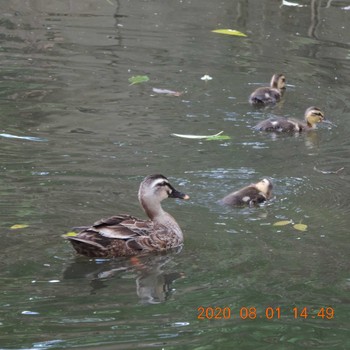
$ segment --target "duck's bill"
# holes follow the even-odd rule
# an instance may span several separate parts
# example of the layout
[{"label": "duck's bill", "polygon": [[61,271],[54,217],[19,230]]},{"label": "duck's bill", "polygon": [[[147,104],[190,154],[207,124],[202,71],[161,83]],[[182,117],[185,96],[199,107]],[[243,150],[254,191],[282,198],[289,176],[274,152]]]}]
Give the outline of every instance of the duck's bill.
[{"label": "duck's bill", "polygon": [[336,124],[335,124],[329,120],[327,119],[323,119],[323,121],[321,122],[331,125],[336,126]]},{"label": "duck's bill", "polygon": [[188,195],[178,191],[175,189],[174,188],[169,196],[171,198],[176,198],[180,199],[187,200],[190,198]]}]

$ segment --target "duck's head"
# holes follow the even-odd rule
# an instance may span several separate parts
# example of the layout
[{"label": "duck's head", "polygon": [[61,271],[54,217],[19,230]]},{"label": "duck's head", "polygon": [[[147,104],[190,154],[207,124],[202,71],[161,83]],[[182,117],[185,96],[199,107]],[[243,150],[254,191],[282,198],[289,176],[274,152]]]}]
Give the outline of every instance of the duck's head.
[{"label": "duck's head", "polygon": [[141,182],[138,194],[139,200],[143,207],[146,204],[156,202],[160,203],[163,200],[169,197],[172,198],[177,198],[186,200],[190,198],[188,195],[178,191],[171,185],[168,179],[164,176],[159,174],[149,175]]},{"label": "duck's head", "polygon": [[310,128],[315,128],[317,123],[323,122],[325,119],[324,114],[319,108],[315,107],[309,107],[305,112],[305,120]]},{"label": "duck's head", "polygon": [[284,90],[286,87],[286,79],[284,74],[274,74],[271,79],[270,86],[273,88],[280,90]]},{"label": "duck's head", "polygon": [[265,195],[268,200],[270,198],[272,193],[273,185],[271,181],[265,178],[255,184],[256,189],[258,190]]}]

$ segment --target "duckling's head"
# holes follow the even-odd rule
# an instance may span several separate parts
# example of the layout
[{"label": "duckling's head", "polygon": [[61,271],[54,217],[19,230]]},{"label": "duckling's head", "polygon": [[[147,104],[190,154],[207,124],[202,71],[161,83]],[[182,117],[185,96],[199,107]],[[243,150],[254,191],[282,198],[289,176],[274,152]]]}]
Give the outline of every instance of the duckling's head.
[{"label": "duckling's head", "polygon": [[170,183],[168,179],[164,176],[159,174],[149,175],[141,182],[138,194],[139,200],[142,206],[156,202],[160,203],[163,200],[169,197],[172,198],[177,198],[186,200],[189,199],[189,196],[176,190]]},{"label": "duckling's head", "polygon": [[271,87],[280,90],[284,90],[286,87],[286,79],[284,75],[285,74],[274,74],[272,77],[270,84]]},{"label": "duckling's head", "polygon": [[265,195],[268,200],[270,198],[272,193],[273,185],[271,181],[265,178],[255,184],[256,189]]},{"label": "duckling's head", "polygon": [[315,128],[317,123],[323,122],[325,118],[324,115],[324,114],[319,108],[315,107],[309,107],[305,112],[305,119],[309,127],[314,128]]}]

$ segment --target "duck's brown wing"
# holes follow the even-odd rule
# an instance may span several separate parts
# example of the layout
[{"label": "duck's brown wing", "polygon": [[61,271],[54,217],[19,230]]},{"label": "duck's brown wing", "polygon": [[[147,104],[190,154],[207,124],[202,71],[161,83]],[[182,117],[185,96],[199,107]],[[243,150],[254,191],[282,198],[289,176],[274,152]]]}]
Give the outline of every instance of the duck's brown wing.
[{"label": "duck's brown wing", "polygon": [[127,214],[121,214],[119,215],[113,216],[108,218],[104,218],[99,220],[95,222],[95,223],[91,226],[96,228],[103,225],[107,225],[114,226],[128,220],[143,221],[138,219],[137,218]]},{"label": "duck's brown wing", "polygon": [[126,240],[137,237],[137,236],[148,235],[153,228],[153,222],[149,220],[145,221],[129,215],[123,214],[104,219],[102,219],[94,223],[87,231],[93,231],[105,237],[113,239],[122,239]]},{"label": "duck's brown wing", "polygon": [[149,220],[147,221],[141,220],[129,215],[118,215],[106,219],[102,219],[96,222],[90,227],[79,232],[77,236],[67,237],[71,242],[76,251],[80,254],[90,257],[103,257],[128,256],[137,254],[144,249],[136,243],[137,239],[141,236],[148,236],[153,229],[153,222]]}]

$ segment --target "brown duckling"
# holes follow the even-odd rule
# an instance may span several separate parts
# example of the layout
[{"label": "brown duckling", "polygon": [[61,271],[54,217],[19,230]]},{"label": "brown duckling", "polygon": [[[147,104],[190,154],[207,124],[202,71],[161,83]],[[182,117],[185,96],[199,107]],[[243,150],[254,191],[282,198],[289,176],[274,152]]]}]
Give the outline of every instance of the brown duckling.
[{"label": "brown duckling", "polygon": [[109,258],[115,257],[136,255],[141,253],[158,252],[178,247],[183,244],[183,234],[177,222],[173,217],[162,209],[161,201],[167,198],[189,199],[189,196],[176,190],[170,183],[168,179],[162,175],[149,175],[141,182],[138,194],[139,201],[150,220],[142,220],[126,214],[119,215],[97,221],[91,227],[85,228],[74,236],[65,236],[72,244],[77,253],[90,257]]},{"label": "brown duckling", "polygon": [[262,121],[255,126],[254,129],[262,131],[285,132],[299,132],[311,130],[316,128],[317,123],[323,122],[325,121],[324,114],[319,108],[315,107],[309,107],[305,112],[305,122],[297,120],[291,118],[277,117],[273,117],[266,120]]},{"label": "brown duckling", "polygon": [[237,191],[231,193],[219,201],[219,204],[231,206],[245,206],[247,205],[251,207],[256,206],[262,203],[271,198],[272,190],[273,187],[272,182],[265,178],[260,181],[254,184],[245,187]]},{"label": "brown duckling", "polygon": [[286,77],[282,74],[273,74],[270,84],[270,87],[259,87],[250,95],[249,100],[250,104],[257,106],[262,106],[270,104],[274,104],[278,102],[281,98],[283,94],[286,87]]}]

